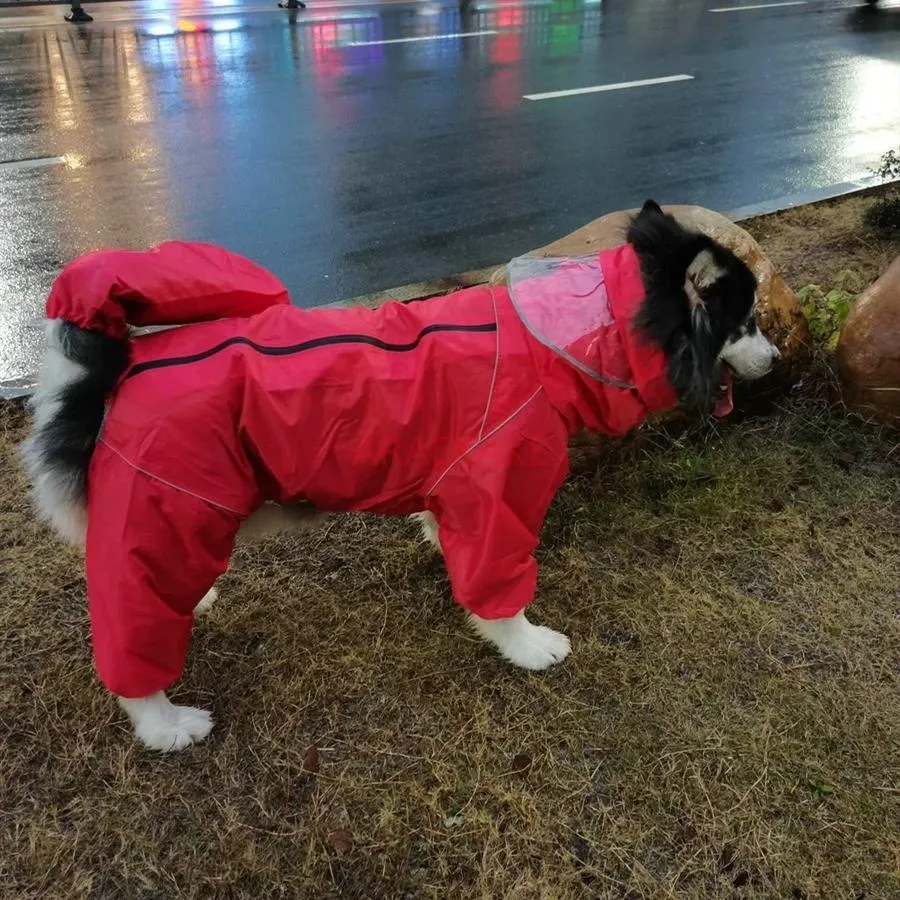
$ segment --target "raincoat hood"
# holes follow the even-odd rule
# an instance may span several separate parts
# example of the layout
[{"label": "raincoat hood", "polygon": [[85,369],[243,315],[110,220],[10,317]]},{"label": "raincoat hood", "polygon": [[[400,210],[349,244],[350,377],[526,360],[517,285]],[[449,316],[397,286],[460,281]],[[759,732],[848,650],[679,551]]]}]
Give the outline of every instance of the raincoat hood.
[{"label": "raincoat hood", "polygon": [[678,398],[667,376],[667,361],[662,351],[649,343],[635,328],[634,319],[645,296],[638,256],[629,244],[615,249],[578,257],[544,258],[525,256],[514,259],[508,267],[508,288],[511,302],[523,324],[537,342],[535,358],[544,389],[567,421],[572,432],[584,427],[607,434],[618,435],[628,432],[651,413],[676,405]]}]

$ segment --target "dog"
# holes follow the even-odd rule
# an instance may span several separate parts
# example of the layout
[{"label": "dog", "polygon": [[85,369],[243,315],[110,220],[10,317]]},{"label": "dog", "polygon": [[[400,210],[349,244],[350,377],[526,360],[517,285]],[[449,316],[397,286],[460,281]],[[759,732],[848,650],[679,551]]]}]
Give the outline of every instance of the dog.
[{"label": "dog", "polygon": [[[48,346],[23,453],[39,514],[64,538],[84,548],[95,667],[101,681],[129,716],[138,739],[150,750],[179,750],[205,738],[213,725],[208,711],[172,704],[164,693],[182,672],[194,618],[210,606],[238,534],[309,523],[322,514],[349,510],[417,517],[426,539],[444,554],[453,595],[477,633],[516,666],[538,671],[564,659],[571,652],[568,636],[528,620],[524,612],[536,592],[537,566],[533,554],[546,510],[568,473],[568,439],[584,428],[618,437],[633,429],[652,413],[678,405],[692,412],[728,411],[731,373],[746,380],[761,377],[775,365],[780,353],[756,325],[756,278],[737,256],[707,236],[689,231],[650,200],[632,220],[622,247],[570,259],[519,258],[508,265],[505,284],[484,285],[425,301],[388,303],[376,309],[297,309],[275,275],[219,247],[171,242],[145,252],[101,251],[71,262],[56,280],[47,301]],[[135,337],[133,325],[181,326]]]}]

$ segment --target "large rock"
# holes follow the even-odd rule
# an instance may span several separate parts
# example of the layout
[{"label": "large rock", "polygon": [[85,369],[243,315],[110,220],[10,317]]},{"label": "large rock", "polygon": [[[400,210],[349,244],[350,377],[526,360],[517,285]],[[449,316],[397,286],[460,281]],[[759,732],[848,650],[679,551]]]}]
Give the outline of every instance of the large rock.
[{"label": "large rock", "polygon": [[[737,254],[753,270],[759,285],[759,322],[764,331],[778,346],[785,362],[775,377],[764,379],[766,388],[784,379],[795,367],[790,364],[806,354],[810,343],[807,324],[795,294],[778,273],[760,246],[746,231],[723,215],[703,207],[675,205],[663,208],[686,227],[707,234]],[[596,250],[613,248],[624,242],[629,221],[638,209],[608,213],[534,253],[543,256],[562,256],[583,254]]]},{"label": "large rock", "polygon": [[900,426],[900,256],[898,256],[879,279],[857,298],[844,324],[837,350],[837,359],[845,403],[852,410],[866,417],[895,427]]}]

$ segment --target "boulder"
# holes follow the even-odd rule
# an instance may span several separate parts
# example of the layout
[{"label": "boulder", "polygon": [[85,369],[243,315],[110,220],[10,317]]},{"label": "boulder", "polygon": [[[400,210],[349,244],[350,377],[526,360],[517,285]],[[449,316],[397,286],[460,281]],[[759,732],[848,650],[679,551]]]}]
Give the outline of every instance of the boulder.
[{"label": "boulder", "polygon": [[898,256],[878,280],[858,296],[845,321],[838,344],[837,359],[844,401],[851,410],[867,418],[896,427],[900,426],[900,256]]},{"label": "boulder", "polygon": [[[784,363],[775,375],[763,380],[769,388],[778,381],[785,381],[796,366],[792,364],[807,354],[809,343],[808,327],[795,294],[779,274],[760,246],[746,231],[722,214],[697,206],[674,205],[662,207],[687,228],[707,234],[738,255],[753,271],[758,281],[759,317],[760,326],[780,349]],[[624,242],[629,221],[638,209],[614,212],[603,216],[535,252],[539,256],[572,256],[617,246]]]}]

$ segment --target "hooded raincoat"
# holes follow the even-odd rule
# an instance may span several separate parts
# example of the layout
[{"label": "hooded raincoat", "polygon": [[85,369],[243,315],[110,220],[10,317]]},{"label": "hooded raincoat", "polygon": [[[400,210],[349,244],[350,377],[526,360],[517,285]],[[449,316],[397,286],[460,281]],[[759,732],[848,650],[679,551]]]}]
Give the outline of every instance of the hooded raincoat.
[{"label": "hooded raincoat", "polygon": [[568,472],[567,439],[582,427],[618,436],[676,400],[661,353],[643,344],[631,323],[644,294],[637,257],[630,245],[579,259],[513,260],[506,286],[477,286],[427,301],[386,303],[378,308],[298,309],[276,277],[247,260],[210,245],[170,242],[146,252],[104,251],[79,258],[61,273],[48,297],[47,316],[120,337],[129,325],[192,324],[133,339],[131,363],[112,395],[88,474],[87,580],[96,668],[107,689],[124,697],[140,697],[168,687],[182,673],[196,604],[227,567],[237,529],[264,502],[310,502],[323,510],[407,514],[427,509],[435,515],[455,601],[484,619],[513,616],[535,595],[537,568],[533,553],[547,508]]}]

